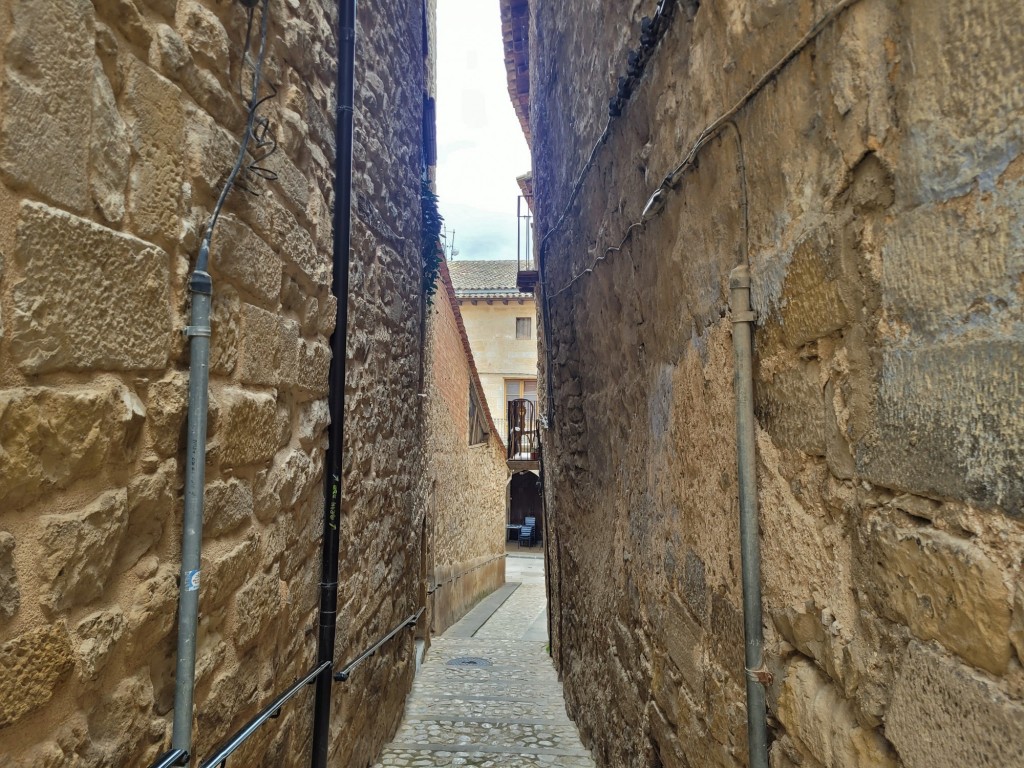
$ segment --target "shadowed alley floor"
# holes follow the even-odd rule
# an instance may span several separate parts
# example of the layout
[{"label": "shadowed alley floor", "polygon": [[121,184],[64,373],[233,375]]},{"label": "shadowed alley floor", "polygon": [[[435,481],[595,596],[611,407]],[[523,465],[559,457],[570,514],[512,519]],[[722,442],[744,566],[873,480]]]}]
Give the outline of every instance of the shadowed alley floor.
[{"label": "shadowed alley floor", "polygon": [[506,571],[508,584],[481,603],[434,642],[416,678],[401,727],[381,757],[378,768],[469,766],[501,768],[544,766],[591,768],[595,764],[581,744],[576,726],[566,715],[562,689],[547,653],[546,601],[541,557],[509,555]]}]

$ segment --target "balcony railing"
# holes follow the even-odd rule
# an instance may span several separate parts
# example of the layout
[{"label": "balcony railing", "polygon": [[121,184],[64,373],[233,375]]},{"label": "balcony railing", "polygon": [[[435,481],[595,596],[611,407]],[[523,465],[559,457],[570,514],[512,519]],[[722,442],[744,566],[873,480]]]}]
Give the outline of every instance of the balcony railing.
[{"label": "balcony railing", "polygon": [[531,199],[521,194],[517,200],[517,221],[518,267],[517,286],[521,292],[532,293],[535,289],[539,274],[534,254],[534,241],[533,218],[530,206]]},{"label": "balcony railing", "polygon": [[508,402],[507,409],[507,459],[511,461],[534,461],[539,459],[540,446],[536,405],[533,401],[526,399],[516,399]]}]

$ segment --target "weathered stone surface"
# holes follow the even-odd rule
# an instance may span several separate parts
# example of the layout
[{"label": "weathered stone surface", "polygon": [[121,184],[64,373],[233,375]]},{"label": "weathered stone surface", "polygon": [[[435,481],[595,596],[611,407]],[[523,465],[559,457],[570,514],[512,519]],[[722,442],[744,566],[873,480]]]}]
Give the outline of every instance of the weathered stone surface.
[{"label": "weathered stone surface", "polygon": [[184,170],[182,147],[184,140],[184,108],[180,90],[170,82],[129,56],[122,99],[133,152],[133,165],[131,173],[129,219],[134,230],[140,237],[160,239],[166,242],[174,242],[179,234]]},{"label": "weathered stone surface", "polygon": [[79,622],[76,628],[78,643],[75,651],[79,672],[83,679],[94,680],[108,663],[111,651],[123,635],[127,623],[123,612],[119,606],[111,610],[95,612]]},{"label": "weathered stone surface", "polygon": [[205,491],[204,534],[213,537],[232,531],[251,519],[253,506],[252,490],[247,482],[233,478],[226,481],[216,481],[208,483]]},{"label": "weathered stone surface", "polygon": [[259,300],[267,307],[272,309],[278,305],[281,291],[282,275],[281,261],[271,248],[246,225],[231,215],[225,215],[219,221],[214,240],[212,260],[217,270]]},{"label": "weathered stone surface", "polygon": [[175,625],[176,608],[178,596],[178,589],[177,585],[178,573],[173,565],[156,566],[157,559],[153,558],[154,572],[142,581],[136,589],[127,612],[128,634],[126,653],[130,655],[145,652],[161,641],[167,638]]},{"label": "weathered stone surface", "polygon": [[296,385],[313,396],[323,397],[327,394],[328,386],[328,379],[332,355],[330,347],[324,343],[315,341],[311,342],[303,339],[298,342],[298,358],[294,371]]},{"label": "weathered stone surface", "polygon": [[1019,579],[1014,595],[1013,616],[1010,631],[1010,639],[1016,651],[1017,657],[1024,664],[1024,585]]},{"label": "weathered stone surface", "polygon": [[217,16],[210,10],[195,0],[179,0],[175,20],[177,29],[196,59],[204,62],[215,72],[229,72],[228,51],[229,43],[227,33]]},{"label": "weathered stone surface", "polygon": [[1024,475],[1014,470],[1024,462],[1024,412],[1017,406],[1024,401],[1024,346],[1017,340],[954,343],[912,350],[894,350],[885,355],[878,398],[878,432],[870,443],[859,447],[857,458],[860,470],[872,483],[930,495],[959,498],[985,506],[998,505],[1015,515],[1024,507]]},{"label": "weathered stone surface", "polygon": [[936,639],[975,665],[997,674],[1005,672],[1011,654],[1008,636],[1010,621],[1010,596],[1003,581],[1001,569],[975,545],[946,533],[928,528],[910,529],[877,522],[867,532],[865,559],[876,607],[884,615],[909,626],[915,635],[925,640]]},{"label": "weathered stone surface", "polygon": [[55,203],[77,212],[85,212],[89,206],[88,168],[90,151],[88,121],[93,101],[94,15],[92,3],[87,0],[72,0],[59,4],[21,0],[11,5],[11,31],[5,53],[5,101],[0,132],[0,171],[16,185],[34,190]]},{"label": "weathered stone surface", "polygon": [[225,605],[239,588],[251,575],[258,551],[259,536],[251,533],[243,542],[211,560],[204,573],[201,582],[201,593],[202,605],[208,607]]},{"label": "weathered stone surface", "polygon": [[301,450],[281,451],[275,458],[272,466],[257,477],[254,510],[256,517],[262,521],[267,522],[277,516],[283,514],[307,494],[322,480],[323,452],[314,451],[312,456]]},{"label": "weathered stone surface", "polygon": [[146,404],[147,414],[147,427],[152,448],[162,457],[177,455],[187,413],[188,395],[188,379],[185,373],[172,373],[163,379],[153,383],[149,386]]},{"label": "weathered stone surface", "polygon": [[884,739],[876,732],[863,728],[858,724],[850,705],[822,673],[809,661],[798,659],[788,666],[778,705],[778,716],[791,738],[800,743],[819,763],[836,768],[896,768],[898,765]]},{"label": "weathered stone surface", "polygon": [[173,518],[177,503],[177,461],[170,460],[163,462],[155,473],[136,477],[129,485],[127,491],[128,519],[125,533],[119,549],[116,562],[119,570],[126,570],[132,567],[161,540],[167,521]]},{"label": "weathered stone surface", "polygon": [[299,422],[297,432],[297,436],[302,447],[307,451],[322,446],[325,436],[325,431],[330,421],[330,415],[327,403],[322,400],[316,400],[304,405],[300,411]]},{"label": "weathered stone surface", "polygon": [[119,490],[105,493],[81,511],[60,515],[47,515],[42,518],[40,544],[46,553],[43,565],[43,572],[49,586],[49,593],[43,600],[44,605],[55,612],[87,604],[101,596],[107,587],[117,549],[127,528],[127,490]]},{"label": "weathered stone surface", "polygon": [[780,447],[797,449],[811,455],[825,455],[825,405],[817,366],[812,364],[802,364],[778,373],[769,380],[758,384],[756,402],[759,419]]},{"label": "weathered stone surface", "polygon": [[93,111],[93,125],[91,135],[89,184],[93,203],[98,208],[106,222],[116,226],[123,220],[125,213],[125,191],[128,179],[130,152],[126,125],[118,112],[114,95],[109,81],[100,64],[96,62],[94,66]]},{"label": "weathered stone surface", "polygon": [[671,595],[664,614],[662,625],[659,629],[667,640],[666,647],[670,658],[692,691],[697,695],[702,695],[704,688],[705,662],[703,655],[705,644],[705,631],[692,617],[679,599]]},{"label": "weathered stone surface", "polygon": [[268,312],[252,305],[241,304],[242,343],[239,352],[239,376],[243,382],[257,385],[276,386],[285,372],[282,366],[282,346],[290,343],[293,348],[297,342],[297,327],[294,334],[296,338],[288,339],[283,322],[274,313]]},{"label": "weathered stone surface", "polygon": [[228,376],[235,370],[238,360],[241,331],[241,311],[242,303],[236,289],[230,285],[220,285],[215,288],[211,319],[211,336],[210,357],[211,373]]},{"label": "weathered stone surface", "polygon": [[1024,705],[1008,698],[990,681],[932,647],[915,642],[910,645],[894,690],[891,704],[885,719],[886,732],[907,768],[934,768],[972,765],[981,768],[1005,768],[1024,764]]},{"label": "weathered stone surface", "polygon": [[6,531],[0,531],[0,617],[10,619],[16,614],[20,605],[20,589],[14,562],[14,552],[16,545],[15,537]]},{"label": "weathered stone surface", "polygon": [[217,437],[220,448],[220,461],[228,466],[238,466],[265,461],[273,457],[277,450],[277,439],[276,398],[271,394],[253,393],[234,388],[222,390],[218,395],[221,412]]},{"label": "weathered stone surface", "polygon": [[0,647],[0,728],[10,725],[48,702],[61,679],[74,666],[74,659],[66,628],[62,623],[31,630],[21,634]]},{"label": "weathered stone surface", "polygon": [[250,577],[247,584],[239,591],[235,600],[235,607],[240,617],[244,617],[236,634],[233,639],[237,647],[243,648],[251,643],[271,621],[282,608],[281,583],[276,566],[272,573]]},{"label": "weathered stone surface", "polygon": [[14,256],[25,278],[14,286],[14,308],[11,331],[11,352],[19,367],[30,373],[63,370],[122,370],[161,369],[167,365],[173,328],[169,293],[170,267],[167,254],[157,247],[38,203],[24,202],[21,208]]},{"label": "weathered stone surface", "polygon": [[77,480],[97,474],[105,466],[123,463],[133,454],[141,425],[138,398],[127,388],[109,385],[92,388],[49,388],[8,390],[0,392],[0,494],[8,505],[17,508],[52,490],[66,488]]}]

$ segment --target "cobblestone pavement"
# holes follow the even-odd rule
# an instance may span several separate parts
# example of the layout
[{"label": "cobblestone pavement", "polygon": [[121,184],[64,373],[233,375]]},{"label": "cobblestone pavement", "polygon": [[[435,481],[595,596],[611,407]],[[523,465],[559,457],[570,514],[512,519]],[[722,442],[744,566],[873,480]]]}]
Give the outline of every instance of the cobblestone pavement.
[{"label": "cobblestone pavement", "polygon": [[[593,768],[595,763],[581,744],[576,727],[566,714],[563,693],[546,651],[546,602],[541,561],[509,557],[508,579],[523,582],[471,637],[452,638],[454,628],[435,640],[417,675],[401,727],[375,768],[398,768],[454,766],[475,766],[481,768],[510,768],[544,766],[563,768]],[[465,667],[448,664],[452,659],[476,659],[476,664]]]}]

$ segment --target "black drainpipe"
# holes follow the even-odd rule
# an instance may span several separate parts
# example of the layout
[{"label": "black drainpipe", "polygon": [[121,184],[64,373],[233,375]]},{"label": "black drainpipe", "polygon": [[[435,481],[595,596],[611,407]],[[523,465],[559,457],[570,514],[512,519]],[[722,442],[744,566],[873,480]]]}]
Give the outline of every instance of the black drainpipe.
[{"label": "black drainpipe", "polygon": [[338,44],[335,181],[335,197],[333,215],[333,263],[332,292],[337,300],[336,324],[331,338],[332,358],[329,376],[328,401],[330,416],[325,466],[325,503],[323,528],[318,647],[318,664],[328,661],[333,663],[318,678],[316,684],[311,763],[313,768],[326,768],[329,750],[330,712],[336,630],[339,562],[339,522],[342,499],[341,462],[343,450],[349,267],[351,242],[352,156],[353,140],[355,34],[356,0],[338,0]]}]

